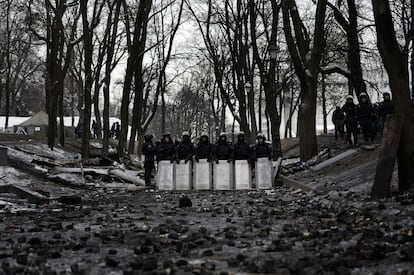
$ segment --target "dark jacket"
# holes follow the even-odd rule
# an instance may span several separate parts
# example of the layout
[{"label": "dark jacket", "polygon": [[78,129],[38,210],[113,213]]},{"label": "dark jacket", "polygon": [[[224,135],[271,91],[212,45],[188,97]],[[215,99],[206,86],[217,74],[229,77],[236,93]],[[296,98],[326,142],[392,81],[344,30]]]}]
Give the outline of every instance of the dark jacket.
[{"label": "dark jacket", "polygon": [[231,144],[226,141],[219,140],[219,141],[215,144],[213,154],[214,159],[219,160],[228,160],[232,158],[232,148]]},{"label": "dark jacket", "polygon": [[345,118],[345,112],[341,109],[337,110],[336,109],[333,113],[332,118],[332,122],[335,123],[339,122],[343,122]]},{"label": "dark jacket", "polygon": [[192,157],[194,153],[194,146],[192,142],[188,140],[184,140],[178,144],[177,147],[177,156],[178,160],[190,160]]},{"label": "dark jacket", "polygon": [[246,142],[244,138],[238,138],[238,140],[233,149],[233,158],[236,160],[249,160],[251,157],[251,151],[250,147]]},{"label": "dark jacket", "polygon": [[357,115],[356,112],[356,108],[357,106],[352,102],[347,102],[342,108],[346,115],[346,120],[356,119]]},{"label": "dark jacket", "polygon": [[213,148],[212,144],[208,141],[204,142],[200,141],[197,145],[197,146],[195,150],[195,156],[196,160],[201,159],[206,159],[210,160],[212,158]]},{"label": "dark jacket", "polygon": [[163,139],[157,149],[157,161],[170,160],[174,160],[175,158],[175,146],[173,142],[172,141],[166,142]]},{"label": "dark jacket", "polygon": [[155,158],[156,153],[156,149],[151,139],[146,137],[145,136],[145,140],[143,146],[143,154],[145,157],[145,162],[149,162],[149,161],[153,162]]},{"label": "dark jacket", "polygon": [[362,102],[357,106],[356,113],[359,121],[364,120],[370,119],[373,117],[374,113],[374,109],[371,103],[367,102]]},{"label": "dark jacket", "polygon": [[272,156],[272,150],[271,145],[265,142],[266,143],[257,143],[253,148],[253,158],[256,159],[266,157],[270,159]]},{"label": "dark jacket", "polygon": [[395,113],[394,112],[394,108],[393,104],[391,100],[388,100],[381,102],[378,107],[378,115],[381,117],[385,117],[389,114]]}]

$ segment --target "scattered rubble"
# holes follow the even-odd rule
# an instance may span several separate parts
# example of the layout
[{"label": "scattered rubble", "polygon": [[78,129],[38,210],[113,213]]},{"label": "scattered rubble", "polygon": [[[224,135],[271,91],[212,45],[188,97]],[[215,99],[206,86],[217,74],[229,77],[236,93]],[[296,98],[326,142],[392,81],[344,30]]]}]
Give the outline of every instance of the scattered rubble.
[{"label": "scattered rubble", "polygon": [[[11,148],[11,166],[0,170],[0,189],[7,193],[0,193],[0,274],[169,274],[173,273],[220,274],[253,273],[294,274],[411,274],[414,269],[414,191],[377,201],[370,200],[367,190],[372,183],[377,151],[359,151],[318,170],[309,169],[313,165],[298,162],[293,153],[283,162],[282,173],[299,166],[297,171],[283,174],[285,186],[290,179],[293,187],[283,186],[271,190],[162,192],[132,183],[110,172],[119,171],[138,178],[139,164],[123,167],[104,161],[100,167],[80,166],[75,157],[63,151],[52,153],[42,149],[43,157]],[[343,152],[345,147],[330,146],[314,163],[316,165]],[[62,168],[81,169],[84,173],[72,173],[57,171]],[[17,197],[17,189],[10,190],[11,186],[19,186],[18,190],[31,191]],[[53,179],[58,176],[65,179],[65,183]],[[38,198],[43,199],[49,203],[35,203]],[[292,150],[298,149],[290,142]]]}]

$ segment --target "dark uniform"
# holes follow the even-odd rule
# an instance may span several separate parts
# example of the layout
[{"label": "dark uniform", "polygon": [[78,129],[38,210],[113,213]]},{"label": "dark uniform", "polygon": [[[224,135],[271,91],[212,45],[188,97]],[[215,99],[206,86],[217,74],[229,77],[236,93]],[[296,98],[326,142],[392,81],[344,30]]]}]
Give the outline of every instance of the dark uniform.
[{"label": "dark uniform", "polygon": [[264,135],[262,134],[258,134],[257,137],[257,142],[253,148],[253,159],[256,160],[259,158],[263,158],[265,157],[269,159],[270,160],[272,160],[272,148],[270,144],[266,143],[266,139]]},{"label": "dark uniform", "polygon": [[190,138],[189,134],[185,133],[183,133],[181,142],[177,144],[176,149],[177,147],[177,163],[178,163],[182,160],[186,161],[184,162],[186,163],[190,160],[191,160],[194,153],[194,146],[190,139]]},{"label": "dark uniform", "polygon": [[213,158],[215,159],[216,163],[219,163],[219,160],[226,160],[230,163],[232,156],[232,148],[231,144],[227,142],[227,138],[225,133],[221,133],[218,140],[215,145],[213,151]]},{"label": "dark uniform", "polygon": [[162,139],[157,149],[157,162],[162,161],[168,160],[172,162],[175,160],[176,153],[175,146],[169,134],[167,133],[165,134],[164,134]]},{"label": "dark uniform", "polygon": [[211,160],[213,152],[213,147],[211,143],[209,141],[208,135],[206,134],[202,134],[195,150],[195,159],[198,163],[199,159],[207,159],[208,163]]},{"label": "dark uniform", "polygon": [[335,139],[338,139],[338,132],[342,140],[344,133],[345,114],[344,112],[338,105],[332,115],[332,121],[335,127]]},{"label": "dark uniform", "polygon": [[353,101],[352,97],[348,97],[346,102],[342,109],[345,113],[346,117],[345,116],[346,136],[346,142],[351,145],[353,144],[351,137],[351,135],[353,136],[354,140],[354,144],[357,145],[358,143],[358,137],[357,139],[358,131],[358,124],[356,112],[356,106],[353,102]]},{"label": "dark uniform", "polygon": [[237,136],[237,141],[233,148],[233,158],[236,160],[246,160],[250,161],[251,157],[251,152],[250,147],[247,143],[245,139],[244,133],[239,133]]},{"label": "dark uniform", "polygon": [[361,101],[360,103],[357,107],[357,114],[358,120],[360,124],[363,135],[364,141],[367,142],[370,140],[371,142],[374,141],[376,133],[373,123],[374,112],[374,108],[370,102],[368,102],[368,98],[365,93],[362,93],[360,97]]},{"label": "dark uniform", "polygon": [[144,136],[145,140],[143,146],[143,155],[145,156],[144,167],[144,173],[145,185],[147,186],[151,185],[151,180],[152,172],[153,172],[155,168],[154,161],[155,161],[156,149],[152,141],[153,136],[150,134],[148,134]]},{"label": "dark uniform", "polygon": [[377,110],[379,118],[380,126],[380,131],[382,135],[383,131],[383,130],[385,122],[387,115],[394,113],[394,107],[392,102],[390,98],[390,94],[387,92],[383,94],[384,100],[384,101],[380,103]]}]

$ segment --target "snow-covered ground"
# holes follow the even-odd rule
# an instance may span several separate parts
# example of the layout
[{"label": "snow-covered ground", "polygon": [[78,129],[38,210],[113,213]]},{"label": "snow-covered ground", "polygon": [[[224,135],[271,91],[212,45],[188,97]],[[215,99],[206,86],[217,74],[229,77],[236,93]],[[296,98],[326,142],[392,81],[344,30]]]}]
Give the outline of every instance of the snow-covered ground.
[{"label": "snow-covered ground", "polygon": [[[6,117],[4,116],[0,116],[0,133],[5,132],[12,133],[13,129],[14,126],[18,126],[19,125],[25,121],[31,118],[32,117],[19,117],[13,116],[9,117],[8,125],[8,129],[6,132],[4,129]],[[72,118],[71,116],[67,116],[65,117],[64,118],[64,125],[67,126],[72,126],[76,127],[79,121],[79,116],[76,116]],[[110,117],[109,119],[110,127],[111,127],[113,123],[117,122],[121,123],[120,119],[115,117]],[[128,136],[129,138],[131,132],[131,128],[129,125],[128,130]],[[91,117],[91,126],[94,119],[95,121],[95,117]]]}]

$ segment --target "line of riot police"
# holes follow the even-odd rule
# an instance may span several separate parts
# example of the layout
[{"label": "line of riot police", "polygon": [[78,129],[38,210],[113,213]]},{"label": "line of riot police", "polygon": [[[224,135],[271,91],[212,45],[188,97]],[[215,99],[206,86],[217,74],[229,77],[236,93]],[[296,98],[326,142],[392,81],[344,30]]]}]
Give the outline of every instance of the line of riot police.
[{"label": "line of riot police", "polygon": [[162,138],[154,144],[153,140],[154,138],[152,134],[146,134],[143,146],[143,154],[145,158],[144,164],[145,174],[145,185],[151,185],[151,178],[155,168],[155,162],[160,163],[161,161],[179,164],[186,163],[193,160],[196,164],[202,161],[218,164],[222,162],[232,163],[238,161],[246,161],[253,168],[255,162],[260,158],[265,158],[270,161],[272,160],[272,151],[271,144],[267,143],[264,134],[258,133],[255,144],[249,145],[243,132],[238,132],[235,144],[227,140],[227,134],[222,132],[215,143],[211,143],[208,134],[204,131],[200,136],[198,141],[195,145],[191,139],[189,132],[184,131],[180,140],[174,142],[169,133],[163,134]]},{"label": "line of riot police", "polygon": [[371,104],[366,93],[361,93],[359,97],[359,105],[355,104],[351,95],[347,96],[345,105],[342,108],[338,106],[332,116],[332,121],[335,127],[335,138],[338,139],[338,134],[345,139],[346,143],[357,145],[358,143],[358,135],[361,130],[363,138],[366,143],[370,142],[373,143],[378,132],[382,135],[386,116],[394,112],[394,108],[388,92],[383,93],[383,101],[377,104]]}]

